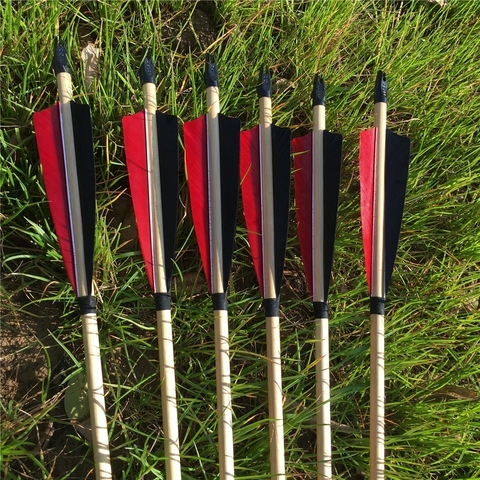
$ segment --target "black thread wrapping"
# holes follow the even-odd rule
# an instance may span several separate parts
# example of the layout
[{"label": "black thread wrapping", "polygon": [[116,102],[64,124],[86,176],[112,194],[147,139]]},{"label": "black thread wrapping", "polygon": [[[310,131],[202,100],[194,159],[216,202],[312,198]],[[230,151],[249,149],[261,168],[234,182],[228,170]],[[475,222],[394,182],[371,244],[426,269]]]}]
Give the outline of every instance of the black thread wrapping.
[{"label": "black thread wrapping", "polygon": [[212,294],[213,308],[215,311],[222,310],[227,310],[227,296],[226,292],[224,293],[216,293]]},{"label": "black thread wrapping", "polygon": [[154,293],[154,295],[156,311],[170,310],[171,308],[171,297],[169,293]]},{"label": "black thread wrapping", "polygon": [[89,296],[78,297],[78,303],[81,315],[90,314],[96,314],[96,300],[94,296],[92,295],[87,295]]},{"label": "black thread wrapping", "polygon": [[385,315],[385,298],[377,297],[371,297],[370,300],[370,313],[373,314]]},{"label": "black thread wrapping", "polygon": [[263,306],[265,310],[265,316],[268,317],[278,317],[279,315],[279,298],[277,297],[278,298],[268,299],[264,299],[263,302]]},{"label": "black thread wrapping", "polygon": [[327,302],[313,302],[314,315],[315,319],[323,319],[328,318],[328,306]]}]

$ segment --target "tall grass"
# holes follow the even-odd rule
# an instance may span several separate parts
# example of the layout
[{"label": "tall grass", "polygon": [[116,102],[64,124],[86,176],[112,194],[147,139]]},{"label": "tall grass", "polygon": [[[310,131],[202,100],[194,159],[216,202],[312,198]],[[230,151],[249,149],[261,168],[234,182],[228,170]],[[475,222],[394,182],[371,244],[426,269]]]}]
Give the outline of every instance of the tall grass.
[{"label": "tall grass", "polygon": [[[372,91],[376,70],[386,69],[389,81],[388,127],[412,138],[412,156],[400,246],[387,304],[386,331],[387,415],[387,472],[390,479],[480,479],[480,405],[475,395],[480,386],[478,321],[480,294],[480,67],[480,3],[452,0],[443,7],[430,2],[310,1],[134,2],[130,1],[60,2],[6,0],[1,7],[1,171],[3,250],[2,309],[48,323],[57,346],[44,349],[48,357],[58,348],[81,361],[82,343],[73,295],[66,277],[46,202],[32,122],[32,114],[56,102],[56,87],[50,68],[54,35],[59,31],[69,48],[76,99],[91,105],[96,157],[98,219],[96,234],[95,291],[98,297],[112,454],[118,478],[135,479],[163,478],[164,460],[154,309],[130,213],[120,118],[142,108],[142,94],[136,72],[146,47],[151,47],[156,58],[159,108],[186,121],[206,112],[202,75],[205,51],[216,53],[219,68],[222,109],[226,114],[241,117],[244,129],[256,125],[258,113],[255,87],[259,68],[266,63],[272,67],[274,87],[273,112],[275,123],[292,128],[294,136],[304,134],[311,125],[309,96],[314,72],[321,72],[327,84],[327,126],[345,137],[337,239],[330,299],[332,404],[334,464],[337,479],[368,473],[369,379],[369,321],[359,217],[358,132],[372,125]],[[183,478],[212,480],[218,473],[213,328],[211,310],[189,213],[188,197],[182,168],[173,308]],[[242,215],[240,211],[229,300],[230,306],[236,478],[269,478],[265,327]],[[290,478],[315,478],[314,353],[312,315],[299,255],[293,200],[282,297],[282,342],[285,401],[287,471]],[[62,452],[62,442],[52,440],[48,453],[34,453],[38,426],[50,420],[68,427],[58,394],[54,411],[49,399],[52,375],[32,391],[41,397],[2,400],[2,473],[5,478],[84,478],[88,471],[64,458],[77,455],[91,463],[87,443],[77,436]],[[84,83],[80,51],[90,39],[102,49],[97,79],[89,86]],[[12,327],[5,314],[1,327],[7,334]],[[52,323],[52,306],[64,316]]]}]

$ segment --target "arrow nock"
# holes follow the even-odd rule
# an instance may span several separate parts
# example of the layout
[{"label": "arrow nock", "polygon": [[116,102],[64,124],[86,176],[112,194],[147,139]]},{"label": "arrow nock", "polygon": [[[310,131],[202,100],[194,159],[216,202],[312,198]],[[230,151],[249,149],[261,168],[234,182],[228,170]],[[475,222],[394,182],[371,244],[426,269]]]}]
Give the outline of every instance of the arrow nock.
[{"label": "arrow nock", "polygon": [[155,69],[154,64],[152,58],[151,50],[149,49],[146,53],[145,57],[140,67],[138,72],[142,85],[149,83],[155,83]]},{"label": "arrow nock", "polygon": [[324,79],[317,74],[315,76],[313,89],[312,96],[313,106],[321,105],[325,106],[326,101],[325,100],[325,88]]},{"label": "arrow nock", "polygon": [[271,97],[271,78],[269,70],[267,66],[262,66],[259,76],[259,84],[257,88],[258,97]]},{"label": "arrow nock", "polygon": [[387,101],[387,81],[385,72],[379,71],[377,74],[374,93],[374,102],[377,103],[381,102],[386,103]]},{"label": "arrow nock", "polygon": [[65,42],[56,37],[54,41],[54,57],[52,61],[52,67],[56,75],[62,72],[71,73],[67,57],[67,48]]},{"label": "arrow nock", "polygon": [[218,87],[218,72],[217,65],[215,60],[215,56],[207,53],[206,59],[204,75],[204,80],[206,87]]}]

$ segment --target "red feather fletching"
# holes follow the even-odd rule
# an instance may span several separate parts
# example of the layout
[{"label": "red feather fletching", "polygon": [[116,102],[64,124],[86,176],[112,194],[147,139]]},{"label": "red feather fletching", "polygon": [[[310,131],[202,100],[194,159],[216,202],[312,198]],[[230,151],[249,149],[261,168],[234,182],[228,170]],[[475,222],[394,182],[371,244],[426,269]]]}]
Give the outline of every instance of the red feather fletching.
[{"label": "red feather fletching", "polygon": [[130,188],[137,224],[140,246],[145,263],[147,276],[152,289],[154,289],[153,272],[152,239],[150,216],[147,154],[146,145],[145,111],[141,111],[134,115],[125,116],[122,120],[124,135],[124,140],[126,159]]},{"label": "red feather fletching", "polygon": [[360,191],[361,211],[362,231],[367,279],[369,290],[371,292],[372,249],[373,229],[374,193],[375,159],[376,128],[372,128],[361,132],[360,137],[360,154],[359,158],[360,176]]},{"label": "red feather fletching", "polygon": [[312,250],[313,246],[312,217],[313,202],[312,181],[312,134],[310,131],[307,135],[292,139],[292,146],[294,154],[294,177],[295,191],[296,211],[298,227],[298,233],[302,259],[309,288],[311,295],[313,295],[313,267]]},{"label": "red feather fletching", "polygon": [[209,213],[208,196],[207,139],[206,114],[194,120],[184,124],[185,158],[190,196],[190,202],[197,241],[199,248],[202,262],[210,293],[212,292],[211,276]]},{"label": "red feather fletching", "polygon": [[259,125],[249,130],[241,132],[240,139],[240,171],[242,198],[248,236],[254,267],[259,284],[262,296],[264,295],[263,267],[262,240],[262,215],[261,198],[260,175],[259,132]]},{"label": "red feather fletching", "polygon": [[43,174],[46,192],[55,229],[68,277],[77,295],[77,290],[70,214],[68,206],[68,198],[66,182],[66,177],[60,120],[60,111],[59,102],[51,107],[34,114],[33,119],[36,133],[36,137]]}]

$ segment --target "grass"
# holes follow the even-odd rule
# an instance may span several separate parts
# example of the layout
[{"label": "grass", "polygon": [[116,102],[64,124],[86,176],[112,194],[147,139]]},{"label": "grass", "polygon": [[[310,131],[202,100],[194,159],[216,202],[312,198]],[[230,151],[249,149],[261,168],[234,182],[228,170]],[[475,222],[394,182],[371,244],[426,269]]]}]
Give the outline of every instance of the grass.
[{"label": "grass", "polygon": [[[31,114],[56,102],[56,85],[50,69],[53,39],[58,30],[69,46],[76,100],[91,105],[96,157],[98,219],[96,234],[95,289],[98,299],[112,454],[118,479],[163,479],[164,459],[154,309],[138,247],[122,202],[129,202],[120,118],[142,108],[142,95],[136,72],[146,46],[151,47],[156,59],[159,109],[179,116],[181,123],[206,112],[202,74],[205,52],[215,52],[218,60],[223,113],[241,118],[244,129],[257,124],[256,80],[261,64],[271,65],[274,84],[273,113],[275,122],[301,136],[311,126],[310,93],[313,74],[319,70],[327,80],[327,126],[345,137],[336,251],[330,298],[331,330],[332,420],[347,427],[333,433],[335,478],[368,475],[369,369],[369,321],[359,217],[358,132],[372,125],[372,91],[376,69],[386,69],[389,81],[388,127],[411,138],[412,153],[406,204],[398,255],[387,302],[386,331],[387,420],[387,470],[389,479],[480,479],[480,404],[475,394],[480,388],[478,324],[480,293],[480,65],[480,3],[452,0],[443,7],[429,2],[333,1],[313,2],[276,1],[170,2],[59,2],[6,0],[1,6],[1,177],[3,238],[2,335],[29,321],[49,363],[48,374],[24,396],[2,399],[1,468],[3,478],[85,478],[92,465],[88,444],[71,429],[62,406],[62,390],[53,395],[57,352],[70,359],[70,375],[83,355],[76,305],[62,263],[45,198]],[[204,283],[188,205],[188,196],[182,167],[173,306],[183,478],[211,479],[217,476],[214,351],[211,305]],[[237,479],[269,478],[264,321],[240,212],[229,297]],[[310,307],[295,232],[293,200],[282,297],[282,345],[285,400],[287,472],[290,478],[314,478],[315,469],[313,332]],[[88,87],[84,82],[80,51],[88,40],[96,40],[102,52],[97,79]],[[53,439],[45,452],[35,452],[38,434],[49,420],[63,427],[68,443]]]}]

